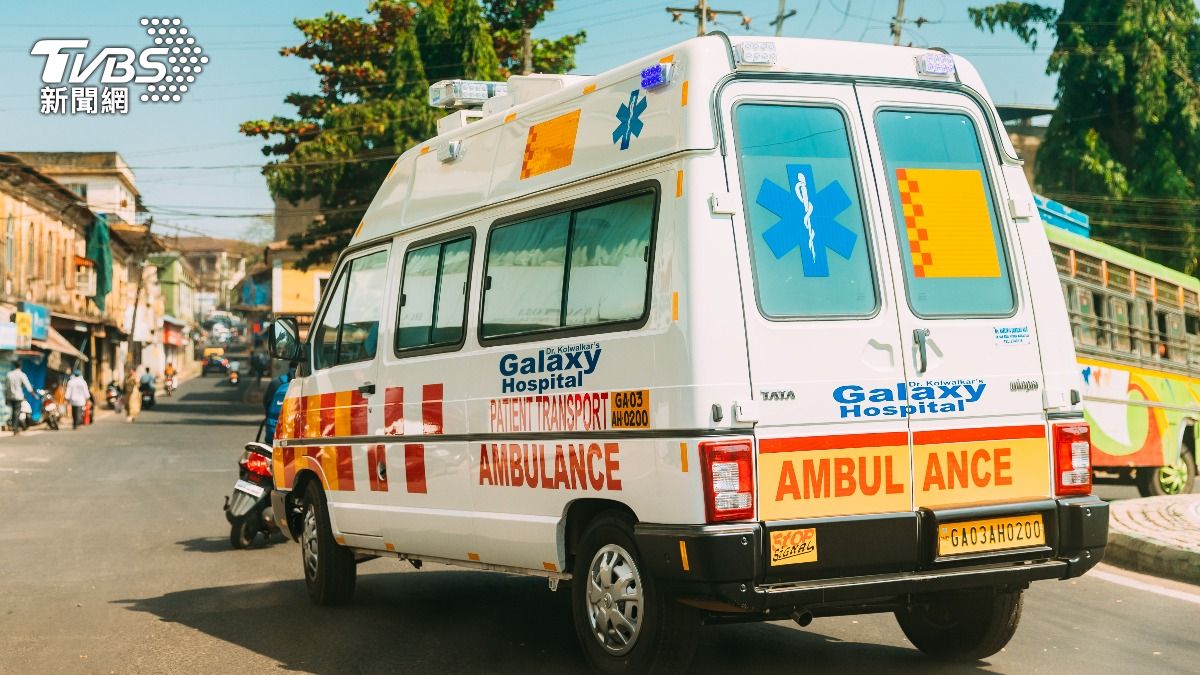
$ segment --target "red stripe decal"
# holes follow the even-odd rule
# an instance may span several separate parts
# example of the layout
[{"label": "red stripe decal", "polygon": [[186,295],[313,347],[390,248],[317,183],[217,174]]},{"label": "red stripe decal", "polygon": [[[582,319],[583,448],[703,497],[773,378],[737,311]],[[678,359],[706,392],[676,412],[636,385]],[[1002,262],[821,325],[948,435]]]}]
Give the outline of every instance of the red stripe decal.
[{"label": "red stripe decal", "polygon": [[407,444],[404,446],[407,492],[412,493],[427,493],[425,467],[424,444]]},{"label": "red stripe decal", "polygon": [[759,441],[759,453],[765,453],[860,448],[908,445],[908,436],[907,432],[881,432],[879,433],[852,434],[790,438],[763,439]]},{"label": "red stripe decal", "polygon": [[914,445],[924,445],[963,442],[1017,439],[1032,438],[1044,438],[1046,434],[1045,429],[1042,425],[1026,425],[1024,426],[1014,426],[923,431],[914,433]]},{"label": "red stripe decal", "polygon": [[367,471],[371,491],[380,491],[384,492],[388,491],[388,486],[386,474],[386,447],[383,445],[368,446],[367,453]]},{"label": "red stripe decal", "polygon": [[387,387],[385,391],[384,416],[385,434],[392,435],[403,435],[403,393],[403,387]]},{"label": "red stripe decal", "polygon": [[423,385],[422,419],[423,423],[423,434],[443,434],[443,385],[439,383]]},{"label": "red stripe decal", "polygon": [[353,491],[355,488],[351,446],[336,446],[336,462],[338,478],[338,489],[342,491]]},{"label": "red stripe decal", "polygon": [[320,421],[320,431],[319,435],[322,437],[331,437],[335,435],[336,393],[320,394],[320,405],[319,409]]},{"label": "red stripe decal", "polygon": [[368,405],[364,396],[359,391],[353,390],[351,400],[351,427],[350,434],[356,436],[368,434]]}]

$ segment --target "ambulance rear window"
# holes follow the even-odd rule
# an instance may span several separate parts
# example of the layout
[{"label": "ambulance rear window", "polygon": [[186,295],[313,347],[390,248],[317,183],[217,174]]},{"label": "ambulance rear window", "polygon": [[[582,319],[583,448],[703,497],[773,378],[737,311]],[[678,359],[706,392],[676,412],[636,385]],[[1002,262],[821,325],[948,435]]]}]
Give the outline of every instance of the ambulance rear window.
[{"label": "ambulance rear window", "polygon": [[873,314],[877,304],[858,186],[844,115],[837,109],[825,107],[745,103],[737,106],[734,117],[758,305],[763,314],[772,318],[863,316]]},{"label": "ambulance rear window", "polygon": [[1014,311],[1015,299],[1003,241],[975,125],[969,116],[960,113],[915,111],[880,111],[876,121],[886,177],[896,222],[910,306],[918,316],[1004,316]]}]

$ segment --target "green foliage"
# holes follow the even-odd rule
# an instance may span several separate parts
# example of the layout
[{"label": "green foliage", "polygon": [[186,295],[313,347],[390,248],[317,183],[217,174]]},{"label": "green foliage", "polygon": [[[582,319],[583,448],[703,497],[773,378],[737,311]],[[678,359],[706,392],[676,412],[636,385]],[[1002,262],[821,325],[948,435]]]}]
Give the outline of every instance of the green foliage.
[{"label": "green foliage", "polygon": [[[542,21],[547,12],[554,10],[555,0],[485,0],[487,18],[492,27],[492,34],[502,73],[506,76],[523,73],[523,40],[533,27]],[[575,49],[586,40],[586,31],[580,31],[556,39],[530,38],[531,48],[530,72],[561,73],[574,69]]]},{"label": "green foliage", "polygon": [[1027,44],[1035,47],[1039,28],[1053,31],[1057,38],[1046,72],[1058,75],[1057,108],[1037,157],[1036,180],[1044,193],[1093,215],[1094,236],[1193,274],[1200,268],[1200,219],[1197,215],[1196,189],[1200,176],[1200,14],[1192,0],[1066,0],[1061,11],[1031,3],[1005,2],[968,11],[978,29],[1010,28]]},{"label": "green foliage", "polygon": [[[272,196],[295,203],[316,198],[321,206],[304,233],[288,239],[293,246],[305,251],[301,266],[330,261],[348,243],[379,186],[402,151],[434,135],[436,112],[427,105],[429,83],[443,79],[460,78],[496,80],[505,73],[497,52],[508,44],[489,29],[492,13],[476,0],[373,0],[364,19],[331,12],[315,19],[297,19],[294,23],[305,38],[301,44],[281,49],[281,54],[309,60],[320,79],[317,93],[292,93],[284,100],[297,108],[295,116],[242,122],[240,133],[268,139],[262,153],[272,159],[263,170]],[[545,72],[560,72],[573,67],[575,41],[539,61]],[[553,6],[553,2],[545,2],[537,21]]]}]

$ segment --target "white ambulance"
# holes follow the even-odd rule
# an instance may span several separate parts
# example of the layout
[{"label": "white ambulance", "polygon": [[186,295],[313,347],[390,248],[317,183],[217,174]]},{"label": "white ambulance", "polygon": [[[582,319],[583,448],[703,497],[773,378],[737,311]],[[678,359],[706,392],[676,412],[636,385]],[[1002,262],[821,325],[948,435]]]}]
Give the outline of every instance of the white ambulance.
[{"label": "white ambulance", "polygon": [[319,604],[347,603],[354,592],[356,561],[383,556],[542,576],[552,589],[569,581],[580,644],[599,672],[679,671],[687,667],[701,624],[892,611],[914,646],[936,657],[971,661],[997,652],[1015,633],[1023,590],[1032,580],[1076,578],[1100,561],[1106,543],[1108,507],[1091,495],[1088,429],[1081,415],[1072,342],[1051,253],[1022,169],[978,74],[968,62],[941,51],[803,39],[735,39],[711,33],[594,77],[529,76],[498,83],[455,81],[434,85],[430,102],[453,111],[439,123],[440,135],[399,157],[340,260],[304,344],[289,320],[275,323],[272,352],[300,367],[288,391],[274,449],[275,511],[300,543],[309,595]]}]

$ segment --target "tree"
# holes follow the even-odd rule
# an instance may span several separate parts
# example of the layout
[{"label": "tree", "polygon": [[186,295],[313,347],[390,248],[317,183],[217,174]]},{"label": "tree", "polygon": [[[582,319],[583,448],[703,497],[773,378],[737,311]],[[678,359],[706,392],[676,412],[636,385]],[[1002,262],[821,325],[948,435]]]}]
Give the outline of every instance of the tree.
[{"label": "tree", "polygon": [[503,74],[556,73],[567,72],[575,67],[574,58],[575,50],[586,38],[586,32],[582,31],[555,39],[532,39],[532,29],[544,19],[546,13],[554,9],[555,0],[486,0],[488,20],[491,24],[495,48]]},{"label": "tree", "polygon": [[1192,0],[1066,0],[1061,11],[1027,2],[1003,2],[967,11],[978,29],[1010,28],[1026,43],[1036,48],[1040,30],[1054,33],[1058,40],[1047,64],[1047,73],[1058,75],[1057,106],[1038,154],[1035,181],[1050,196],[1093,215],[1094,237],[1128,248],[1160,262],[1193,273],[1200,267],[1200,230],[1198,226],[1196,190],[1200,172],[1200,14]]},{"label": "tree", "polygon": [[[369,4],[367,18],[355,18],[331,12],[319,18],[295,20],[305,39],[300,45],[282,48],[281,54],[310,60],[321,81],[317,93],[291,93],[284,101],[296,107],[296,116],[247,121],[240,126],[241,133],[269,140],[262,153],[273,159],[263,168],[271,195],[295,204],[316,198],[320,205],[305,233],[288,239],[295,248],[305,250],[300,266],[332,260],[349,241],[375,193],[400,153],[435,134],[436,112],[427,106],[429,82],[454,78],[498,80],[502,72],[485,11],[477,0],[375,0]],[[573,67],[573,47],[570,56],[558,61]]]}]

